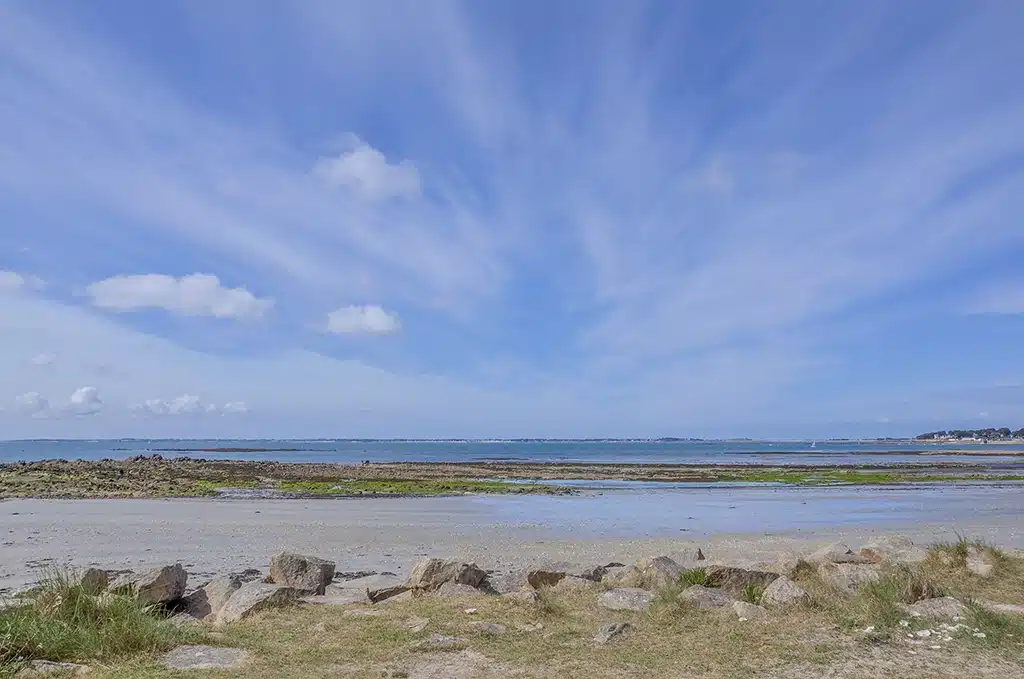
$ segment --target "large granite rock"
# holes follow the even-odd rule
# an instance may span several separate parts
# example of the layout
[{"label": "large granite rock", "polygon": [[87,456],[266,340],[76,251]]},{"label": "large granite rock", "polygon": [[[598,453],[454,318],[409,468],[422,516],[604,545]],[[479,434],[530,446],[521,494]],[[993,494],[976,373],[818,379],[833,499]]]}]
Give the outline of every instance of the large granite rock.
[{"label": "large granite rock", "polygon": [[217,614],[230,598],[242,585],[240,577],[232,574],[217,577],[183,598],[183,609],[186,613],[199,620],[215,620]]},{"label": "large granite rock", "polygon": [[810,596],[808,592],[787,577],[781,576],[768,585],[761,597],[761,606],[771,609],[783,609],[810,602]]},{"label": "large granite rock", "polygon": [[598,605],[611,610],[621,610],[642,611],[647,610],[655,598],[654,594],[646,590],[637,588],[619,588],[603,592],[598,599]]},{"label": "large granite rock", "polygon": [[274,556],[271,561],[270,568],[270,578],[273,584],[280,585],[291,588],[298,592],[321,595],[325,592],[326,587],[332,583],[335,573],[335,563],[321,558],[286,552]]},{"label": "large granite rock", "polygon": [[103,591],[107,588],[109,583],[106,571],[96,568],[89,567],[72,569],[68,574],[68,584],[80,586],[87,592],[93,594],[97,594]]},{"label": "large granite rock", "polygon": [[67,662],[56,662],[44,660],[33,660],[14,675],[14,679],[39,679],[56,676],[63,678],[68,677],[83,677],[91,674],[91,668],[85,665]]},{"label": "large granite rock", "polygon": [[283,585],[273,584],[267,584],[256,581],[244,584],[232,594],[226,603],[217,614],[217,624],[223,624],[246,618],[267,609],[284,605],[296,599],[299,593],[294,589]]},{"label": "large granite rock", "polygon": [[466,585],[477,588],[483,585],[488,575],[475,564],[434,558],[429,558],[423,560],[415,566],[408,579],[406,586],[412,589],[430,591],[436,590],[444,584],[449,582]]},{"label": "large granite rock", "polygon": [[833,563],[821,563],[818,567],[818,574],[822,581],[842,591],[851,592],[861,585],[878,582],[881,577],[881,566],[877,564]]},{"label": "large granite rock", "polygon": [[752,570],[726,566],[712,566],[707,568],[707,578],[705,582],[705,586],[724,590],[736,597],[742,595],[744,589],[748,586],[755,586],[763,589],[780,577],[778,573],[766,571]]},{"label": "large granite rock", "polygon": [[717,609],[731,606],[736,599],[728,593],[722,590],[698,585],[694,585],[689,587],[677,596],[679,601],[690,606],[701,609]]},{"label": "large granite rock", "polygon": [[642,574],[643,587],[650,589],[658,589],[670,585],[678,583],[684,570],[678,563],[665,555],[638,561],[635,566]]},{"label": "large granite rock", "polygon": [[181,564],[175,564],[152,569],[139,573],[127,573],[120,576],[109,586],[109,591],[133,595],[144,605],[165,604],[181,599],[186,590],[187,574]]}]

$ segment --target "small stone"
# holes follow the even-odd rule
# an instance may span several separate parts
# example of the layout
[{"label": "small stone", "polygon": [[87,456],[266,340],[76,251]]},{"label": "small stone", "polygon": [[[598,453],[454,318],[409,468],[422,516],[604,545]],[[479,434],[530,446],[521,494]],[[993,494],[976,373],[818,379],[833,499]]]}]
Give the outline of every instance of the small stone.
[{"label": "small stone", "polygon": [[415,643],[412,646],[413,650],[458,650],[466,647],[467,643],[465,639],[451,636],[434,633],[428,638]]},{"label": "small stone", "polygon": [[164,655],[161,659],[161,664],[170,669],[185,670],[235,669],[244,665],[250,660],[251,656],[249,652],[243,649],[211,647],[207,646],[181,646]]},{"label": "small stone", "polygon": [[975,632],[974,634],[973,632],[973,636],[977,638],[986,638],[986,634],[983,632]]},{"label": "small stone", "polygon": [[614,639],[627,633],[631,630],[631,625],[627,622],[614,622],[600,628],[594,638],[594,642],[599,645],[605,645]]},{"label": "small stone", "polygon": [[468,615],[473,615],[477,614],[478,610],[477,608],[468,608],[464,610],[464,613]]},{"label": "small stone", "polygon": [[916,636],[920,638],[927,638],[931,636],[932,632],[928,629],[924,629],[916,632]]},{"label": "small stone", "polygon": [[898,624],[902,627],[909,627],[909,621],[905,620],[900,620]]},{"label": "small stone", "polygon": [[506,630],[505,626],[500,624],[481,621],[475,621],[469,624],[469,627],[475,631],[483,634],[495,636],[504,634]]},{"label": "small stone", "polygon": [[725,591],[706,587],[699,585],[693,585],[685,590],[677,597],[679,601],[699,609],[716,609],[730,606],[734,603],[735,599]]},{"label": "small stone", "polygon": [[637,588],[618,588],[602,593],[598,599],[599,605],[610,610],[623,610],[642,611],[647,610],[655,598],[654,594],[645,590]]},{"label": "small stone", "polygon": [[85,676],[91,673],[91,668],[87,666],[74,663],[64,662],[55,662],[44,660],[35,660],[30,662],[28,666],[19,671],[15,676],[15,679],[32,679],[38,677],[44,677],[55,674],[59,674],[63,676],[71,675],[76,677]]},{"label": "small stone", "polygon": [[875,628],[874,626],[869,626],[862,630],[863,633],[868,634],[874,632]]},{"label": "small stone", "polygon": [[527,623],[516,626],[517,631],[524,632],[528,633],[542,630],[544,627],[543,623]]},{"label": "small stone", "polygon": [[404,629],[416,633],[423,631],[430,622],[429,618],[415,617],[410,617],[403,621],[400,626]]},{"label": "small stone", "polygon": [[929,648],[933,650],[940,650],[942,647],[939,645],[930,645]]},{"label": "small stone", "polygon": [[765,619],[767,616],[767,611],[763,607],[744,601],[734,601],[732,605],[734,611],[741,621],[745,621],[753,619]]}]

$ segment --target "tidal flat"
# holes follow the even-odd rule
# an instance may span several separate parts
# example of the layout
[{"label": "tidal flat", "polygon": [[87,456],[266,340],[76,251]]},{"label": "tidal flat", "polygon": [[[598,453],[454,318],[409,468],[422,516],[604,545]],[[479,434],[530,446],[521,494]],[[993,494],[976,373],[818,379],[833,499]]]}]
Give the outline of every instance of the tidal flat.
[{"label": "tidal flat", "polygon": [[947,461],[913,464],[842,464],[830,465],[686,464],[531,462],[415,462],[343,464],[216,460],[150,455],[118,460],[49,460],[0,464],[0,498],[80,498],[271,497],[291,498],[444,496],[465,494],[520,495],[570,495],[581,491],[577,482],[658,483],[728,486],[757,485],[788,486],[902,486],[916,484],[1024,484],[1024,463],[999,461],[967,463]]}]

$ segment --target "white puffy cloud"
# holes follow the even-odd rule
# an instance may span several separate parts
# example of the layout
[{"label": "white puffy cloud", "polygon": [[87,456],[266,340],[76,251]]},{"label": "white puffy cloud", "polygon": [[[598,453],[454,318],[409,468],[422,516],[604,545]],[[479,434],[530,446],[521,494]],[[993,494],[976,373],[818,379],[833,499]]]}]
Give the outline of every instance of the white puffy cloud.
[{"label": "white puffy cloud", "polygon": [[27,288],[38,290],[45,287],[45,281],[38,277],[33,275],[26,276],[12,271],[0,270],[0,293],[7,293],[16,292]]},{"label": "white puffy cloud", "polygon": [[49,400],[37,392],[28,392],[17,397],[16,401],[20,409],[30,415],[37,417],[44,416],[49,409]]},{"label": "white puffy cloud", "polygon": [[139,415],[150,416],[178,416],[189,415],[242,413],[249,412],[244,402],[229,402],[222,406],[214,404],[204,404],[198,395],[184,394],[169,400],[161,399],[149,399],[132,407],[132,411]]},{"label": "white puffy cloud", "polygon": [[328,313],[326,328],[327,332],[338,334],[364,334],[383,335],[394,334],[402,328],[398,315],[393,312],[389,312],[377,305],[351,305]]},{"label": "white puffy cloud", "polygon": [[54,353],[40,353],[33,356],[29,361],[33,366],[47,366],[52,364],[56,361],[57,357]]},{"label": "white puffy cloud", "polygon": [[414,198],[420,195],[422,190],[420,175],[414,164],[407,160],[394,164],[389,164],[385,155],[378,150],[356,138],[354,148],[336,157],[322,158],[314,165],[313,174],[329,185],[346,187],[367,200],[377,201],[400,197]]},{"label": "white puffy cloud", "polygon": [[242,414],[247,413],[249,409],[246,403],[238,401],[226,403],[221,410],[226,414]]},{"label": "white puffy cloud", "polygon": [[72,413],[80,415],[90,415],[98,413],[103,407],[103,403],[99,396],[98,391],[95,387],[87,386],[80,388],[73,392],[70,398],[69,409]]},{"label": "white puffy cloud", "polygon": [[207,316],[238,319],[259,318],[273,306],[273,300],[266,298],[258,298],[244,288],[225,288],[215,275],[196,273],[180,277],[157,274],[127,275],[116,276],[90,284],[86,289],[86,293],[96,307],[118,312],[136,311],[149,308],[160,308],[172,313],[191,316]]}]

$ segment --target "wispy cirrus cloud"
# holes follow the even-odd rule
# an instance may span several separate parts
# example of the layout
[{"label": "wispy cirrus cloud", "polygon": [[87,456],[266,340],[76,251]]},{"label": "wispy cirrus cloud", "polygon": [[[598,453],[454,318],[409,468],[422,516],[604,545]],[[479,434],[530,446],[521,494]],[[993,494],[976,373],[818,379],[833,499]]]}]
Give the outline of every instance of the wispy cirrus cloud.
[{"label": "wispy cirrus cloud", "polygon": [[[1017,217],[1024,211],[1024,95],[1003,66],[1024,59],[1014,28],[1024,16],[1014,4],[983,3],[966,11],[947,3],[894,8],[887,2],[832,3],[809,9],[736,2],[727,13],[642,2],[547,10],[545,23],[531,22],[529,2],[503,12],[458,1],[370,7],[347,3],[287,3],[257,10],[230,1],[179,7],[205,62],[202,83],[161,46],[126,42],[127,27],[153,21],[140,9],[123,10],[109,27],[52,15],[45,6],[14,2],[0,12],[0,86],[14,106],[0,109],[0,218],[36,255],[11,260],[11,268],[55,278],[46,295],[96,282],[91,299],[105,311],[163,309],[178,315],[268,319],[258,339],[240,333],[254,325],[195,322],[195,335],[183,336],[153,314],[118,313],[116,322],[160,344],[160,355],[204,366],[204,358],[176,352],[176,343],[219,356],[252,353],[251,374],[272,377],[282,355],[312,375],[344,369],[329,361],[357,360],[359,378],[406,404],[388,385],[400,384],[422,401],[408,408],[433,415],[431,392],[409,376],[443,380],[448,394],[543,419],[530,405],[538,392],[586,427],[586,413],[639,430],[750,418],[749,410],[821,421],[855,409],[875,424],[880,411],[896,426],[908,406],[885,400],[893,384],[860,385],[864,405],[839,397],[826,375],[838,365],[869,364],[909,345],[914,315],[956,315],[964,333],[1018,307],[1009,287],[966,305],[983,315],[963,318],[956,292],[1004,274],[1024,244]],[[133,363],[122,368],[151,381],[129,394],[102,390],[106,401],[145,403],[154,394],[207,393],[216,370],[187,383]],[[117,359],[53,331],[42,337],[62,359],[45,377],[59,381],[87,355],[93,365]],[[288,399],[251,378],[215,403],[250,402],[262,413],[288,408]],[[322,333],[390,335],[405,325],[399,342],[333,342]],[[302,415],[331,419],[333,392],[303,401]],[[832,329],[845,323],[877,341],[853,347]],[[205,271],[211,277],[126,276],[125,271]],[[18,331],[18,357],[37,353]],[[341,299],[373,301],[332,311]],[[324,351],[312,370],[303,351]],[[937,372],[921,370],[919,394]],[[1018,370],[1008,348],[1001,371]],[[40,389],[18,374],[19,391]]]}]

